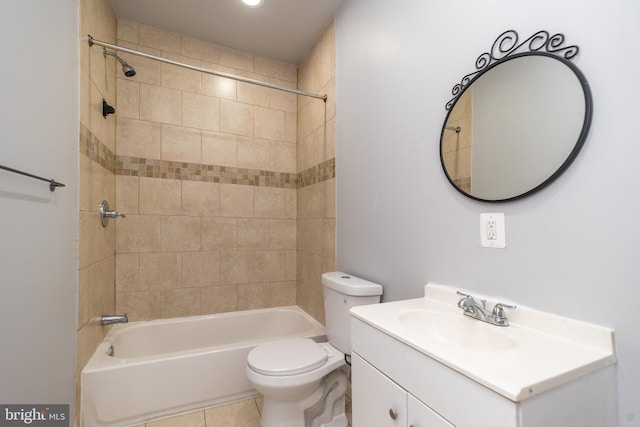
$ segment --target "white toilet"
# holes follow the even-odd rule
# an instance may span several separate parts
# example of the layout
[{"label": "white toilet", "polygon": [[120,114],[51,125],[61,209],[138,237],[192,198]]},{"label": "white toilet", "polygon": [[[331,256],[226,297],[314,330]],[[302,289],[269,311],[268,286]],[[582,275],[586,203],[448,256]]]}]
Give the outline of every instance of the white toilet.
[{"label": "white toilet", "polygon": [[351,349],[350,330],[350,308],[359,305],[379,303],[382,292],[382,286],[341,272],[330,272],[322,275],[326,326],[328,343],[317,343],[308,338],[291,338],[258,345],[248,354],[246,371],[248,379],[256,390],[264,396],[261,427],[346,427],[348,423],[345,413],[345,393],[347,388],[349,368],[345,361],[346,354],[350,354]]}]

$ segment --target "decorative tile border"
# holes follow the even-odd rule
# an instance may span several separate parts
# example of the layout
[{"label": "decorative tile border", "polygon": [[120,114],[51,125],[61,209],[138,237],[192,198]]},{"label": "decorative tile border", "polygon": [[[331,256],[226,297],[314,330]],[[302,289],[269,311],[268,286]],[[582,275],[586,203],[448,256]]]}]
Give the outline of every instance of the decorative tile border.
[{"label": "decorative tile border", "polygon": [[80,152],[88,156],[92,160],[100,165],[107,170],[113,173],[115,170],[115,154],[99,140],[95,135],[91,133],[87,127],[81,124],[80,127]]},{"label": "decorative tile border", "polygon": [[80,151],[109,171],[120,176],[131,176],[223,183],[254,186],[284,188],[301,188],[321,182],[335,177],[335,157],[299,173],[278,172],[203,164],[141,158],[126,156],[116,156],[89,131],[85,126],[81,125],[80,134]]},{"label": "decorative tile border", "polygon": [[257,186],[285,188],[298,188],[297,174],[293,173],[276,172],[203,164],[181,162],[162,160],[147,159],[125,156],[116,156],[116,162],[115,175],[132,176],[210,182]]},{"label": "decorative tile border", "polygon": [[298,188],[302,188],[330,179],[335,178],[335,158],[332,158],[308,169],[299,173],[298,174],[298,182],[299,180]]}]

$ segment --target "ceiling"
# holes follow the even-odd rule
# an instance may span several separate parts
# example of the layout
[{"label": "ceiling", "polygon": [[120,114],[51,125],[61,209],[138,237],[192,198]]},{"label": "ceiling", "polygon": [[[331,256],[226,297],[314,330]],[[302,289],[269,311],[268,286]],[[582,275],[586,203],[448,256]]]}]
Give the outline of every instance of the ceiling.
[{"label": "ceiling", "polygon": [[117,17],[156,27],[218,44],[230,48],[268,57],[296,65],[302,61],[344,0],[264,0],[262,7],[252,8],[245,6],[238,0],[111,0],[115,13]]}]

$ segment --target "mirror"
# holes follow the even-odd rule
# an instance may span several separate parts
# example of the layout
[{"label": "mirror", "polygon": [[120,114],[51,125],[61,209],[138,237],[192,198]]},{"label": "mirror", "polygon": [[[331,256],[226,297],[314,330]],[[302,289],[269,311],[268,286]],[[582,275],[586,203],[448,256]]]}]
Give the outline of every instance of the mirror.
[{"label": "mirror", "polygon": [[507,31],[498,37],[490,51],[480,56],[476,62],[477,71],[466,76],[452,90],[454,97],[447,105],[448,113],[442,129],[440,145],[441,162],[447,178],[458,191],[474,199],[489,202],[503,202],[518,199],[538,191],[553,181],[567,168],[577,155],[586,139],[592,115],[591,94],[586,80],[578,68],[570,61],[578,52],[577,46],[561,47],[565,37],[559,34],[550,37],[546,31],[540,31],[519,45],[515,31]]}]

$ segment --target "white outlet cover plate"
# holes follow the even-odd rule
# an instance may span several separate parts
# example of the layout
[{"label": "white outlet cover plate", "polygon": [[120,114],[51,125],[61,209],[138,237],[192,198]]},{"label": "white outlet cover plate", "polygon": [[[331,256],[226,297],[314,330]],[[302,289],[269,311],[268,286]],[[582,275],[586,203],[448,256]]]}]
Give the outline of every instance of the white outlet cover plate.
[{"label": "white outlet cover plate", "polygon": [[[504,213],[480,213],[480,227],[481,247],[500,249],[506,247],[505,224],[505,218]],[[490,233],[489,232],[491,222],[495,223],[495,229]],[[494,233],[496,238],[490,238],[490,235]]]}]

